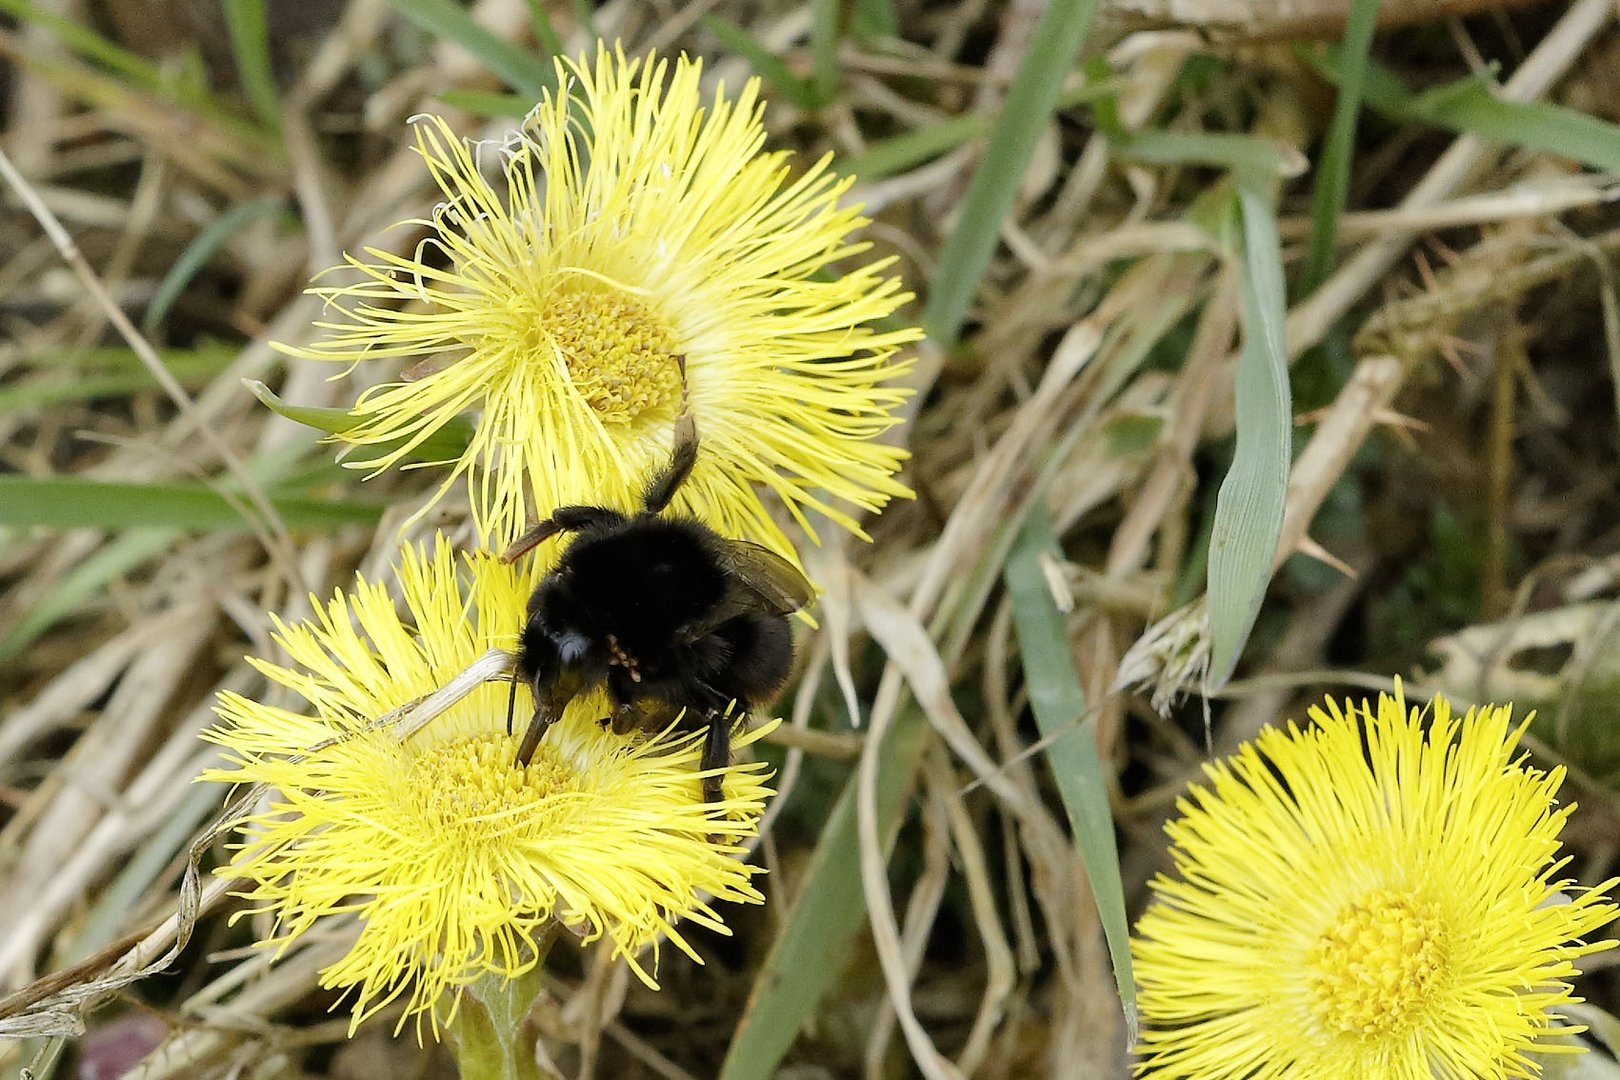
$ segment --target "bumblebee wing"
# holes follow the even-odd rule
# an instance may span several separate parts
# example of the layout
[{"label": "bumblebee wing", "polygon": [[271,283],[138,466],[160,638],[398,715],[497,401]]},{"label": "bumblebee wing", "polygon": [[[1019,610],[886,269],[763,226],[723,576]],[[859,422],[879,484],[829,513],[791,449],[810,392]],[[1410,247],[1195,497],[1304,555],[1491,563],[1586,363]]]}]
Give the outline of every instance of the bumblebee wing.
[{"label": "bumblebee wing", "polygon": [[787,615],[803,607],[814,598],[814,587],[790,561],[765,547],[748,541],[724,539],[719,550],[719,560],[733,589],[739,588],[750,595],[749,609],[766,611],[774,615]]},{"label": "bumblebee wing", "polygon": [[728,621],[744,614],[755,613],[784,616],[804,607],[814,597],[814,589],[803,575],[791,562],[762,546],[746,541],[721,539],[716,552],[716,560],[726,579],[726,592],[718,605],[701,620],[681,628],[678,637],[687,644],[704,637]]}]

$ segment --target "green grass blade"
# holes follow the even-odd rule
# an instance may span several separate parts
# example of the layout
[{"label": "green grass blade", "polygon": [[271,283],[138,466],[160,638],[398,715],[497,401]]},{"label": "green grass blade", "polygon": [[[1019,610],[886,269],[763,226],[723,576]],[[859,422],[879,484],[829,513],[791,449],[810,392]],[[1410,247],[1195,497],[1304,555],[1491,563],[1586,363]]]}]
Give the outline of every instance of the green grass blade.
[{"label": "green grass blade", "polygon": [[[0,476],[0,526],[67,528],[89,527],[113,529],[143,527],[163,527],[187,530],[248,529],[249,521],[223,492],[202,484],[114,482],[70,477],[43,477],[9,474]],[[319,500],[300,497],[272,496],[271,501],[289,529],[330,529],[352,524],[372,524],[379,520],[386,506],[368,502]]]},{"label": "green grass blade", "polygon": [[[1368,58],[1364,62],[1362,97],[1365,104],[1379,113],[1398,119],[1407,119],[1402,111],[1408,107],[1414,96],[1402,79],[1391,70]],[[1350,62],[1343,47],[1329,45],[1316,48],[1297,47],[1294,53],[1305,65],[1313,69],[1326,80],[1341,88],[1349,75]],[[1468,76],[1464,81],[1469,82],[1476,81],[1476,76]]]},{"label": "green grass blade", "polygon": [[[52,377],[17,381],[0,387],[0,414],[100,399],[126,396],[133,393],[156,388],[157,384],[151,375],[143,370],[88,372],[70,377],[61,377],[62,373],[53,373]],[[179,361],[168,364],[170,373],[188,390],[201,388],[223,368],[221,364],[209,362]]]},{"label": "green grass blade", "polygon": [[1333,262],[1338,220],[1347,198],[1350,169],[1370,47],[1380,0],[1351,0],[1342,52],[1345,62],[1334,113],[1326,136],[1313,192],[1311,238],[1301,275],[1300,294],[1308,294],[1325,280]]},{"label": "green grass blade", "polygon": [[1238,365],[1236,392],[1236,446],[1233,461],[1218,493],[1209,557],[1208,596],[1211,627],[1211,661],[1208,689],[1218,688],[1230,677],[1258,614],[1269,581],[1282,522],[1291,452],[1291,407],[1283,323],[1286,307],[1280,241],[1265,178],[1240,173],[1236,177],[1243,238],[1241,288],[1244,317],[1244,342]]},{"label": "green grass blade", "polygon": [[[949,118],[887,139],[873,142],[860,154],[838,159],[833,163],[838,172],[868,180],[880,179],[924,163],[990,131],[996,119],[975,112]],[[1061,111],[1118,91],[1116,83],[1088,84],[1060,95],[1056,108]]]},{"label": "green grass blade", "polygon": [[1059,91],[1085,37],[1098,0],[1051,0],[1042,12],[1032,34],[1030,47],[1013,81],[981,161],[961,205],[959,220],[941,250],[922,318],[923,330],[944,349],[954,345],[998,240],[1002,222],[1009,211],[1035,145],[1058,100]]},{"label": "green grass blade", "polygon": [[439,94],[438,98],[451,107],[464,110],[481,118],[522,120],[533,108],[535,101],[527,95],[465,90],[447,90]]},{"label": "green grass blade", "polygon": [[0,12],[11,15],[20,22],[37,25],[48,30],[73,53],[149,91],[164,91],[168,84],[161,68],[156,64],[119,46],[83,23],[63,16],[26,0],[0,0]]},{"label": "green grass blade", "polygon": [[563,43],[546,9],[546,0],[526,0],[530,16],[530,23],[538,41],[547,54],[552,57],[560,57],[564,51]]},{"label": "green grass blade", "polygon": [[261,119],[272,129],[280,128],[281,101],[274,77],[271,55],[266,0],[223,0],[223,10],[238,74],[244,93]]},{"label": "green grass blade", "polygon": [[794,75],[785,62],[773,53],[746,29],[720,16],[706,15],[700,19],[701,24],[718,38],[724,47],[745,59],[762,80],[797,107],[806,110],[816,107],[816,91],[811,82]]},{"label": "green grass blade", "polygon": [[1108,798],[1108,782],[1095,743],[1095,722],[1077,723],[1087,710],[1063,616],[1056,607],[1039,562],[1039,554],[1057,547],[1049,510],[1042,501],[1032,506],[1005,565],[1005,577],[1011,601],[1030,706],[1042,737],[1051,740],[1045,751],[1086,870],[1106,939],[1131,1043],[1136,1042],[1137,1014],[1127,915],[1115,831]]},{"label": "green grass blade", "polygon": [[853,175],[865,180],[873,180],[897,174],[928,161],[988,132],[993,124],[993,119],[976,112],[948,118],[948,119],[870,144],[863,153],[835,160],[834,165],[840,174]]},{"label": "green grass blade", "polygon": [[[1603,170],[1620,170],[1620,126],[1572,109],[1541,102],[1518,102],[1499,97],[1484,76],[1473,76],[1414,95],[1397,76],[1385,68],[1369,62],[1363,95],[1368,105],[1397,121],[1425,123],[1490,141],[1553,153]],[[1348,74],[1348,63],[1342,49],[1302,51],[1298,54],[1327,79],[1341,85]]]},{"label": "green grass blade", "polygon": [[[720,1080],[770,1080],[832,980],[841,973],[857,936],[865,932],[866,907],[862,885],[857,831],[856,776],[852,774],[829,816],[805,872],[800,897],[766,957],[720,1072]],[[892,720],[881,753],[877,795],[877,816],[881,835],[893,836],[922,757],[927,726],[920,708],[902,708]]]},{"label": "green grass blade", "polygon": [[899,36],[899,21],[891,0],[855,0],[850,23],[850,32],[858,41],[869,42],[884,38],[894,38]]},{"label": "green grass blade", "polygon": [[[134,351],[126,346],[108,345],[75,350],[53,350],[27,353],[19,359],[31,369],[65,371],[76,377],[84,372],[145,373],[146,367]],[[238,355],[238,346],[205,339],[190,348],[158,348],[158,355],[171,370],[224,370]]]},{"label": "green grass blade", "polygon": [[811,82],[816,106],[823,107],[835,100],[841,80],[837,51],[840,33],[841,0],[810,0],[811,12],[810,47],[813,73]]},{"label": "green grass blade", "polygon": [[1547,103],[1511,101],[1498,97],[1484,81],[1472,80],[1450,92],[1431,91],[1413,100],[1408,111],[1411,116],[1460,133],[1470,133],[1491,141],[1552,153],[1604,170],[1620,171],[1620,126],[1583,113]]},{"label": "green grass blade", "polygon": [[9,661],[26,651],[41,635],[102,591],[107,583],[129,572],[162,552],[171,550],[183,534],[172,528],[136,528],[111,539],[56,583],[53,588],[19,616],[0,641],[0,662]]},{"label": "green grass blade", "polygon": [[200,144],[234,158],[237,151],[256,154],[253,165],[274,170],[284,158],[284,147],[261,124],[216,99],[205,82],[174,74],[172,68],[159,67],[127,52],[84,27],[32,5],[26,0],[0,0],[0,12],[47,28],[66,44],[71,55],[58,55],[55,50],[23,52],[12,58],[22,72],[55,85],[66,95],[94,109],[133,109],[138,113],[178,106],[195,115],[189,117]]},{"label": "green grass blade", "polygon": [[1111,134],[1108,139],[1120,156],[1144,163],[1175,165],[1203,165],[1267,175],[1294,176],[1303,171],[1307,163],[1295,150],[1273,140],[1251,135],[1146,130],[1132,133]]},{"label": "green grass blade", "polygon": [[388,0],[392,7],[418,26],[437,36],[454,42],[472,53],[486,68],[513,88],[537,99],[543,91],[554,88],[556,76],[551,64],[535,54],[497,36],[473,20],[467,9],[451,0]]},{"label": "green grass blade", "polygon": [[586,35],[587,43],[583,53],[588,54],[594,53],[601,36],[595,23],[596,7],[594,0],[571,0],[571,4],[577,24]]},{"label": "green grass blade", "polygon": [[276,196],[264,196],[234,207],[214,220],[189,243],[158,285],[142,321],[143,331],[151,337],[174,303],[224,242],[249,221],[279,213],[282,201]]}]

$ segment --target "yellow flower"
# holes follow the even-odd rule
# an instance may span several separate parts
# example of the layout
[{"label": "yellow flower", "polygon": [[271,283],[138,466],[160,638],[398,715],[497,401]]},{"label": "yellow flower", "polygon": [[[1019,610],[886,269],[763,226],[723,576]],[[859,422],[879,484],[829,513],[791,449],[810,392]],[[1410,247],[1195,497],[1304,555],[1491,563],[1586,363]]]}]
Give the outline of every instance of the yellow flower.
[{"label": "yellow flower", "polygon": [[[464,575],[443,539],[431,555],[408,548],[399,566],[405,618],[384,586],[359,580],[351,595],[338,594],[307,623],[276,626],[275,637],[296,666],[253,661],[272,683],[294,690],[314,707],[310,717],[225,692],[217,709],[225,724],[209,733],[235,768],[210,770],[203,778],[236,784],[270,784],[279,792],[269,807],[240,821],[246,839],[220,873],[247,879],[252,909],[274,915],[276,931],[263,945],[283,947],[329,914],[355,912],[362,926],[352,951],[322,973],[322,985],[353,993],[354,1025],[410,989],[408,1016],[429,1010],[448,991],[452,1014],[461,989],[484,974],[515,977],[533,966],[536,938],[554,918],[588,940],[605,934],[647,984],[655,985],[635,954],[664,937],[697,959],[675,924],[685,920],[725,932],[706,897],[759,903],[750,867],[731,857],[737,841],[754,833],[768,791],[760,764],[733,765],[725,775],[725,801],[706,805],[700,791],[700,737],[670,732],[638,739],[614,735],[596,723],[602,702],[581,702],[551,729],[527,769],[513,767],[516,740],[505,733],[509,683],[485,683],[404,742],[374,720],[444,685],[492,646],[508,648],[521,621],[533,574],[478,555],[466,560]],[[533,710],[527,689],[519,688],[518,715]]]},{"label": "yellow flower", "polygon": [[1484,706],[1457,720],[1444,698],[1435,698],[1430,717],[1406,706],[1398,683],[1394,698],[1312,709],[1313,729],[1268,729],[1227,762],[1205,766],[1212,788],[1195,787],[1167,830],[1179,876],[1154,881],[1155,901],[1140,920],[1134,951],[1144,1029],[1138,1073],[1205,1080],[1478,1080],[1535,1075],[1537,1067],[1526,1054],[1560,1049],[1537,1041],[1546,1034],[1581,1030],[1559,1025],[1558,1007],[1571,1001],[1574,959],[1614,945],[1579,941],[1612,920],[1616,908],[1601,895],[1614,881],[1586,890],[1554,878],[1569,860],[1558,855],[1558,834],[1573,808],[1554,801],[1564,770],[1536,771],[1513,753],[1524,724],[1510,729],[1510,707]]},{"label": "yellow flower", "polygon": [[341,438],[366,447],[403,440],[353,465],[386,468],[456,415],[479,409],[473,440],[451,476],[470,470],[474,516],[489,543],[503,545],[521,532],[526,516],[580,501],[629,509],[650,475],[668,460],[683,366],[702,446],[697,465],[676,503],[728,536],[754,539],[791,558],[793,551],[752,485],[769,486],[808,531],[801,507],[812,507],[859,533],[847,506],[873,510],[907,490],[892,477],[905,451],[876,441],[907,392],[892,384],[904,368],[893,353],[919,331],[873,327],[911,297],[884,270],[892,259],[839,268],[868,247],[849,238],[866,220],[839,200],[851,181],[833,176],[826,157],[792,178],[784,152],[765,153],[757,79],[732,101],[720,89],[706,112],[699,86],[701,62],[628,59],[601,46],[594,62],[558,62],[560,92],[545,97],[506,142],[469,148],[436,116],[416,121],[417,147],[445,198],[424,226],[429,234],[410,259],[368,248],[369,262],[349,256],[357,283],[313,288],[338,312],[323,343],[284,351],[302,357],[349,362],[400,357],[423,369],[366,391],[351,410],[360,422]]}]

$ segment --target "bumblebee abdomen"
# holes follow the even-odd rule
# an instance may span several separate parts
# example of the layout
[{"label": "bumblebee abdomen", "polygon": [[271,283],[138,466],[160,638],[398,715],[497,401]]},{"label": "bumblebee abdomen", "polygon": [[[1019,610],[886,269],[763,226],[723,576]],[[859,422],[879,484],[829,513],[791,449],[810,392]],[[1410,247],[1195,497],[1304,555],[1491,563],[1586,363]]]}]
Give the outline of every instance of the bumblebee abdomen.
[{"label": "bumblebee abdomen", "polygon": [[728,658],[724,670],[714,682],[728,697],[755,703],[774,697],[788,678],[793,664],[793,641],[791,628],[786,617],[761,614],[747,614],[731,620],[719,627],[713,636],[725,642]]}]

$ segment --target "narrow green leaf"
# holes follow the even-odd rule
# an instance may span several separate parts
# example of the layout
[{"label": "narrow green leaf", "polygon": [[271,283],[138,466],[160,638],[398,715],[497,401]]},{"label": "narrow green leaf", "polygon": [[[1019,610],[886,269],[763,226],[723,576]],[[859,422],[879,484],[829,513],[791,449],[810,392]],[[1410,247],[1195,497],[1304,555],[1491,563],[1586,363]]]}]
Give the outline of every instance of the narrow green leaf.
[{"label": "narrow green leaf", "polygon": [[[1369,57],[1364,62],[1362,97],[1366,105],[1381,113],[1400,119],[1410,119],[1403,114],[1415,95],[1398,75]],[[1297,47],[1294,54],[1325,79],[1340,87],[1349,76],[1350,60],[1341,46],[1326,45],[1313,48]],[[1471,75],[1461,81],[1468,82],[1476,81],[1477,76]],[[1457,83],[1445,84],[1454,87]]]},{"label": "narrow green leaf", "polygon": [[222,10],[225,18],[239,78],[244,92],[261,119],[272,129],[279,128],[281,104],[274,77],[270,45],[266,0],[223,0]]},{"label": "narrow green leaf", "polygon": [[1471,81],[1450,94],[1431,91],[1413,100],[1407,112],[1414,117],[1454,131],[1474,134],[1488,140],[1553,153],[1603,170],[1620,170],[1620,126],[1581,112],[1546,103],[1512,101],[1498,97],[1485,81]]},{"label": "narrow green leaf", "polygon": [[[50,28],[77,56],[69,57],[54,50],[25,51],[12,57],[17,67],[32,77],[46,81],[66,95],[93,108],[164,110],[177,106],[194,114],[186,119],[204,147],[216,154],[223,154],[239,166],[238,152],[258,154],[252,164],[274,173],[284,159],[284,148],[261,124],[242,115],[240,110],[215,98],[206,82],[188,79],[167,67],[158,67],[115,46],[92,31],[23,0],[0,0],[0,12]],[[96,66],[80,63],[81,57]]]},{"label": "narrow green leaf", "polygon": [[163,91],[168,83],[160,66],[116,44],[84,23],[68,18],[28,0],[0,0],[0,11],[12,16],[20,22],[38,25],[48,30],[72,52],[149,91]]},{"label": "narrow green leaf", "polygon": [[467,8],[451,0],[389,0],[390,5],[411,21],[434,35],[456,43],[479,59],[489,71],[501,78],[511,87],[537,99],[543,91],[555,87],[555,72],[551,65],[538,56],[494,34],[473,20]]},{"label": "narrow green leaf", "polygon": [[1049,0],[1034,27],[1029,48],[1012,83],[979,167],[962,202],[958,221],[941,250],[921,321],[927,335],[944,349],[955,344],[985,270],[995,250],[1001,228],[1042,130],[1053,113],[1064,79],[1073,66],[1097,5],[1097,0]]},{"label": "narrow green leaf", "polygon": [[530,23],[541,46],[550,57],[560,57],[564,51],[564,45],[546,9],[546,0],[525,0],[530,14]]},{"label": "narrow green leaf", "polygon": [[850,25],[851,34],[863,43],[885,38],[899,37],[899,22],[891,0],[855,0]]},{"label": "narrow green leaf", "polygon": [[836,98],[841,78],[837,50],[840,34],[841,0],[810,0],[811,12],[810,45],[813,72],[812,85],[816,105],[823,108]]},{"label": "narrow green leaf", "polygon": [[1096,746],[1095,721],[1079,722],[1087,709],[1065,624],[1046,583],[1038,556],[1057,547],[1051,517],[1044,501],[1032,506],[1005,565],[1005,577],[1012,606],[1030,706],[1043,739],[1050,740],[1045,751],[1085,867],[1106,939],[1131,1043],[1136,1041],[1137,1012],[1127,916],[1114,825],[1109,806],[1107,779]]},{"label": "narrow green leaf", "polygon": [[214,220],[189,243],[158,285],[142,321],[143,331],[151,337],[173,304],[226,240],[249,221],[280,213],[281,200],[274,196],[263,196],[234,207]]},{"label": "narrow green leaf", "polygon": [[1236,391],[1236,445],[1233,462],[1219,490],[1209,552],[1208,594],[1211,629],[1211,662],[1208,690],[1217,689],[1229,678],[1256,619],[1268,585],[1281,528],[1291,454],[1291,408],[1283,323],[1286,305],[1280,242],[1266,177],[1238,173],[1236,180],[1243,236],[1241,288],[1244,317],[1244,342],[1238,365]]},{"label": "narrow green leaf", "polygon": [[496,119],[524,119],[537,103],[526,95],[466,90],[446,90],[437,96],[448,106],[466,111],[480,117]]},{"label": "narrow green leaf", "polygon": [[773,53],[746,29],[720,16],[706,14],[699,22],[718,38],[724,47],[745,59],[761,79],[798,108],[809,109],[816,107],[816,91],[811,82],[794,75],[785,62]]},{"label": "narrow green leaf", "polygon": [[[55,377],[68,372],[53,373],[53,377],[21,380],[0,386],[0,414],[63,404],[124,396],[156,387],[156,381],[144,369],[127,371],[88,372],[72,377]],[[170,373],[187,389],[202,387],[221,370],[221,365],[214,363],[169,362]]]},{"label": "narrow green leaf", "polygon": [[[866,907],[862,885],[857,827],[856,777],[852,775],[827,819],[804,876],[800,896],[783,929],[771,945],[722,1067],[719,1080],[770,1080],[832,980],[839,975],[849,959],[856,936],[866,931]],[[920,708],[901,708],[892,721],[882,747],[877,792],[877,818],[881,834],[892,840],[921,760],[927,726]]]},{"label": "narrow green leaf", "polygon": [[[356,426],[361,419],[345,409],[293,405],[285,402],[262,382],[244,379],[244,384],[261,402],[277,414],[316,430],[332,435],[340,435]],[[407,455],[413,461],[436,464],[458,459],[472,441],[474,423],[466,417],[457,417],[430,434]],[[375,444],[371,449],[384,455],[400,442]]]},{"label": "narrow green leaf", "polygon": [[595,24],[596,6],[593,0],[572,0],[572,7],[576,21],[585,34],[587,39],[586,53],[591,53],[595,51],[600,35]]},{"label": "narrow green leaf", "polygon": [[1126,134],[1110,135],[1109,140],[1119,155],[1139,162],[1176,165],[1201,165],[1287,177],[1299,175],[1308,164],[1297,151],[1277,141],[1253,135],[1146,130]]},{"label": "narrow green leaf", "polygon": [[[126,346],[100,346],[77,350],[51,350],[25,354],[19,359],[28,367],[40,370],[66,371],[75,377],[86,372],[131,373],[145,373],[147,369],[135,352]],[[158,348],[158,355],[172,371],[191,370],[222,370],[238,355],[238,346],[212,340],[204,340],[189,348]]]},{"label": "narrow green leaf", "polygon": [[[1097,99],[1092,110],[1092,119],[1096,127],[1106,138],[1117,139],[1125,137],[1127,133],[1120,118],[1118,103],[1118,89]],[[1109,78],[1111,68],[1106,56],[1094,55],[1084,59],[1080,65],[1087,83],[1098,84]]]},{"label": "narrow green leaf", "polygon": [[0,642],[0,662],[9,661],[22,653],[48,629],[71,615],[92,597],[100,593],[107,584],[162,552],[171,550],[182,534],[171,528],[135,528],[111,539],[57,582],[52,589],[19,615]]},{"label": "narrow green leaf", "polygon": [[[1363,93],[1368,105],[1397,121],[1426,123],[1460,133],[1471,134],[1489,141],[1550,152],[1604,170],[1620,170],[1620,126],[1572,109],[1541,102],[1519,102],[1501,98],[1484,75],[1475,75],[1414,95],[1396,74],[1369,61]],[[1302,51],[1298,54],[1327,79],[1341,85],[1348,76],[1348,63],[1342,49]]]},{"label": "narrow green leaf", "polygon": [[1347,197],[1351,162],[1369,51],[1374,31],[1380,0],[1350,0],[1343,49],[1345,64],[1333,115],[1325,140],[1313,194],[1312,216],[1313,224],[1309,247],[1301,275],[1300,294],[1309,294],[1326,278],[1333,262],[1338,221]]},{"label": "narrow green leaf", "polygon": [[[864,180],[878,179],[899,173],[943,154],[990,131],[996,118],[977,113],[967,113],[872,143],[860,154],[835,160],[834,167],[842,174],[856,176]],[[1118,83],[1087,84],[1060,95],[1056,108],[1061,111],[1118,91]]]},{"label": "narrow green leaf", "polygon": [[[87,527],[120,529],[144,526],[188,530],[244,530],[250,526],[240,509],[219,490],[200,484],[115,482],[66,477],[0,474],[0,526],[67,528]],[[272,496],[270,501],[290,529],[330,529],[352,524],[375,524],[386,507],[378,503]]]}]

